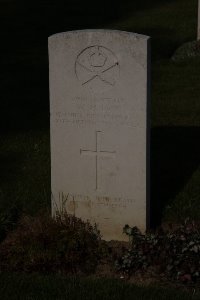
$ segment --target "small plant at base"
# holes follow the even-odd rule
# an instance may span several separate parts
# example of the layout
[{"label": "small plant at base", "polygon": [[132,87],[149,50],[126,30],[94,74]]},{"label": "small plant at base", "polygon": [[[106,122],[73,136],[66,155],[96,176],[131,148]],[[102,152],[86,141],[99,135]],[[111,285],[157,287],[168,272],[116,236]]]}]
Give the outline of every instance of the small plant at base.
[{"label": "small plant at base", "polygon": [[80,219],[66,213],[62,215],[57,214],[54,219],[47,215],[40,215],[36,217],[24,216],[21,220],[17,229],[9,234],[0,246],[0,270],[13,271],[38,272],[51,272],[74,273],[89,273],[94,272],[101,254],[99,246],[99,242],[101,238],[99,232],[88,222],[84,222]]},{"label": "small plant at base", "polygon": [[136,227],[130,228],[127,224],[124,228],[124,232],[131,237],[132,242],[131,246],[123,256],[117,259],[116,264],[116,269],[126,274],[131,275],[138,271],[143,272],[150,270],[158,274],[164,274],[172,280],[177,280],[185,283],[188,282],[194,282],[200,279],[200,263],[199,259],[200,251],[200,228],[199,224],[186,220],[184,224],[171,231],[165,231],[161,230],[157,232],[148,232],[143,235]]}]

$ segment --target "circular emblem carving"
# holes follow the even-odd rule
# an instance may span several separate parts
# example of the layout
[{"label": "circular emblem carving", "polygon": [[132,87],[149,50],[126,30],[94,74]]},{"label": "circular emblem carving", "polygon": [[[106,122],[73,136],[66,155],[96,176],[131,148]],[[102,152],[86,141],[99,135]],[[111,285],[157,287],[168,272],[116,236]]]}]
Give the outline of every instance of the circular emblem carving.
[{"label": "circular emblem carving", "polygon": [[77,57],[75,65],[75,71],[76,75],[82,86],[86,86],[98,90],[106,89],[115,85],[117,80],[119,77],[119,63],[114,53],[110,50],[102,46],[94,45],[96,46],[91,46],[84,49]]}]

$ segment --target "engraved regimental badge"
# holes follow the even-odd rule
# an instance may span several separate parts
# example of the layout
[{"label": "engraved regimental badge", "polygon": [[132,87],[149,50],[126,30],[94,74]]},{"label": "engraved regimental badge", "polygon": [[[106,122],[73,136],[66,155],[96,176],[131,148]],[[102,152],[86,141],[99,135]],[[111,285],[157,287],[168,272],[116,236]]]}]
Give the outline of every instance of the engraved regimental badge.
[{"label": "engraved regimental badge", "polygon": [[105,47],[97,45],[91,46],[86,48],[79,53],[76,60],[75,65],[75,71],[77,78],[80,82],[82,86],[93,89],[102,89],[104,90],[113,87],[116,83],[119,77],[120,66],[118,60],[116,56],[112,51]]}]

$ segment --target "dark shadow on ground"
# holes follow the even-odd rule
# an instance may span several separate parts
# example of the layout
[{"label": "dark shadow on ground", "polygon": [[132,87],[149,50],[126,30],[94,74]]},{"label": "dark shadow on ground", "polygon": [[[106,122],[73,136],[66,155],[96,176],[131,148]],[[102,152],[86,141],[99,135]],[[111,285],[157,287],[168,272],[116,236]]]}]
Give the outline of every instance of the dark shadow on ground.
[{"label": "dark shadow on ground", "polygon": [[151,137],[151,199],[150,203],[151,219],[151,227],[155,227],[160,224],[163,211],[169,200],[173,198],[183,187],[187,183],[189,179],[200,164],[200,127],[160,127],[152,129]]}]

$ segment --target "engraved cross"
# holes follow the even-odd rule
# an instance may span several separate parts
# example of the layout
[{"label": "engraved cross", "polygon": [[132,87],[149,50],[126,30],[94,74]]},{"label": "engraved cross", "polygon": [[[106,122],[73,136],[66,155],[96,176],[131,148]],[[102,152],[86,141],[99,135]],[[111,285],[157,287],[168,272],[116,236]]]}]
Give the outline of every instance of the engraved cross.
[{"label": "engraved cross", "polygon": [[99,138],[99,134],[100,136],[101,131],[96,131],[95,134],[95,150],[84,149],[80,149],[80,155],[84,155],[91,156],[95,157],[95,178],[96,184],[95,189],[98,190],[99,186],[99,166],[99,158],[104,157],[111,157],[111,158],[115,157],[116,152],[115,151],[111,151],[101,150],[100,145]]}]

